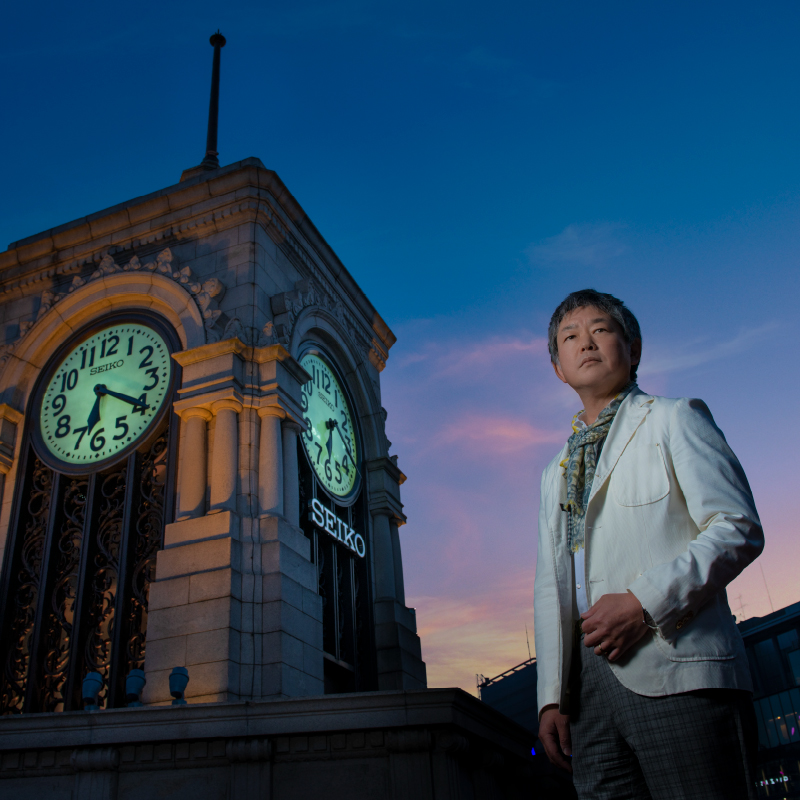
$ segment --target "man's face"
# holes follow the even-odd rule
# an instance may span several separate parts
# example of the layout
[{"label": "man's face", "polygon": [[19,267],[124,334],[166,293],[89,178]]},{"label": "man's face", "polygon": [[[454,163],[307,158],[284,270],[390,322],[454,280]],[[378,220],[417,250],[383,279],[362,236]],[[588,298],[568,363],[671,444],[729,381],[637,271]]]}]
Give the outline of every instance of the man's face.
[{"label": "man's face", "polygon": [[557,339],[559,362],[554,368],[559,378],[578,392],[583,389],[600,393],[604,392],[611,393],[620,388],[629,380],[631,365],[640,363],[641,343],[638,339],[631,344],[626,343],[621,326],[611,316],[590,305],[567,314],[560,324]]}]

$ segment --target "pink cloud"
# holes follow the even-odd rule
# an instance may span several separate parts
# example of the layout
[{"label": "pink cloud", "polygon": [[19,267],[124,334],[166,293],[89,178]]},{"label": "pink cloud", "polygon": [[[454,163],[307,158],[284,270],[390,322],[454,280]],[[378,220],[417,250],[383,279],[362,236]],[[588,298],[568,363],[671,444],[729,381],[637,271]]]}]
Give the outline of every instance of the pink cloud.
[{"label": "pink cloud", "polygon": [[540,430],[525,419],[511,416],[487,416],[471,412],[463,415],[439,430],[434,440],[435,444],[469,443],[469,449],[473,455],[506,455],[542,444],[563,443],[564,435],[559,431]]}]

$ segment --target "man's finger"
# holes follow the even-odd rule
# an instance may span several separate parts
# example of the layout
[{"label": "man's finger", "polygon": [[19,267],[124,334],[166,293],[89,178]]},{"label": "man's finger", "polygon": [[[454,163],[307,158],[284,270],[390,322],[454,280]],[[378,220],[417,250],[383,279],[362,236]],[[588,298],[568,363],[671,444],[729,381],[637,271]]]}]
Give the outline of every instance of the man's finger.
[{"label": "man's finger", "polygon": [[544,747],[547,755],[552,764],[571,772],[572,770],[571,764],[568,759],[564,757],[559,746],[558,739],[553,735],[539,735]]}]

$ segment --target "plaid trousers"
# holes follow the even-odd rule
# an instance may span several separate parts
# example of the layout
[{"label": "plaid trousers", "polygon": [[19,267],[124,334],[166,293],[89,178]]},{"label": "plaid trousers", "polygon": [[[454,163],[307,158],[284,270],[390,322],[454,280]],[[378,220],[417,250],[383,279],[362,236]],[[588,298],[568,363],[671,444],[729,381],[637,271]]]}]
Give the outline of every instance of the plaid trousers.
[{"label": "plaid trousers", "polygon": [[755,800],[755,770],[758,740],[756,719],[751,694],[740,690],[710,689],[662,697],[641,696],[625,688],[615,676],[605,658],[597,655],[580,640],[575,645],[571,686],[571,714],[570,719],[575,787],[581,800],[722,800]]}]

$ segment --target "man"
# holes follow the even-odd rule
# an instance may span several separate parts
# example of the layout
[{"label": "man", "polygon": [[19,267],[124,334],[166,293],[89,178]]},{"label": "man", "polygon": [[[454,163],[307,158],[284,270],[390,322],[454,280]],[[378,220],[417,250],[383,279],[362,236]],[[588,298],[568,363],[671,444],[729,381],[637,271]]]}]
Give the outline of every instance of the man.
[{"label": "man", "polygon": [[624,303],[610,295],[586,289],[569,295],[554,312],[549,329],[549,350],[557,377],[577,392],[584,409],[573,418],[573,435],[542,475],[538,552],[534,597],[540,736],[551,762],[573,772],[578,795],[585,800],[716,798],[723,800],[754,798],[754,764],[757,742],[751,683],[744,647],[728,605],[725,586],[762,552],[763,535],[746,476],[702,400],[668,399],[644,394],[635,383],[642,345],[639,324]]}]

